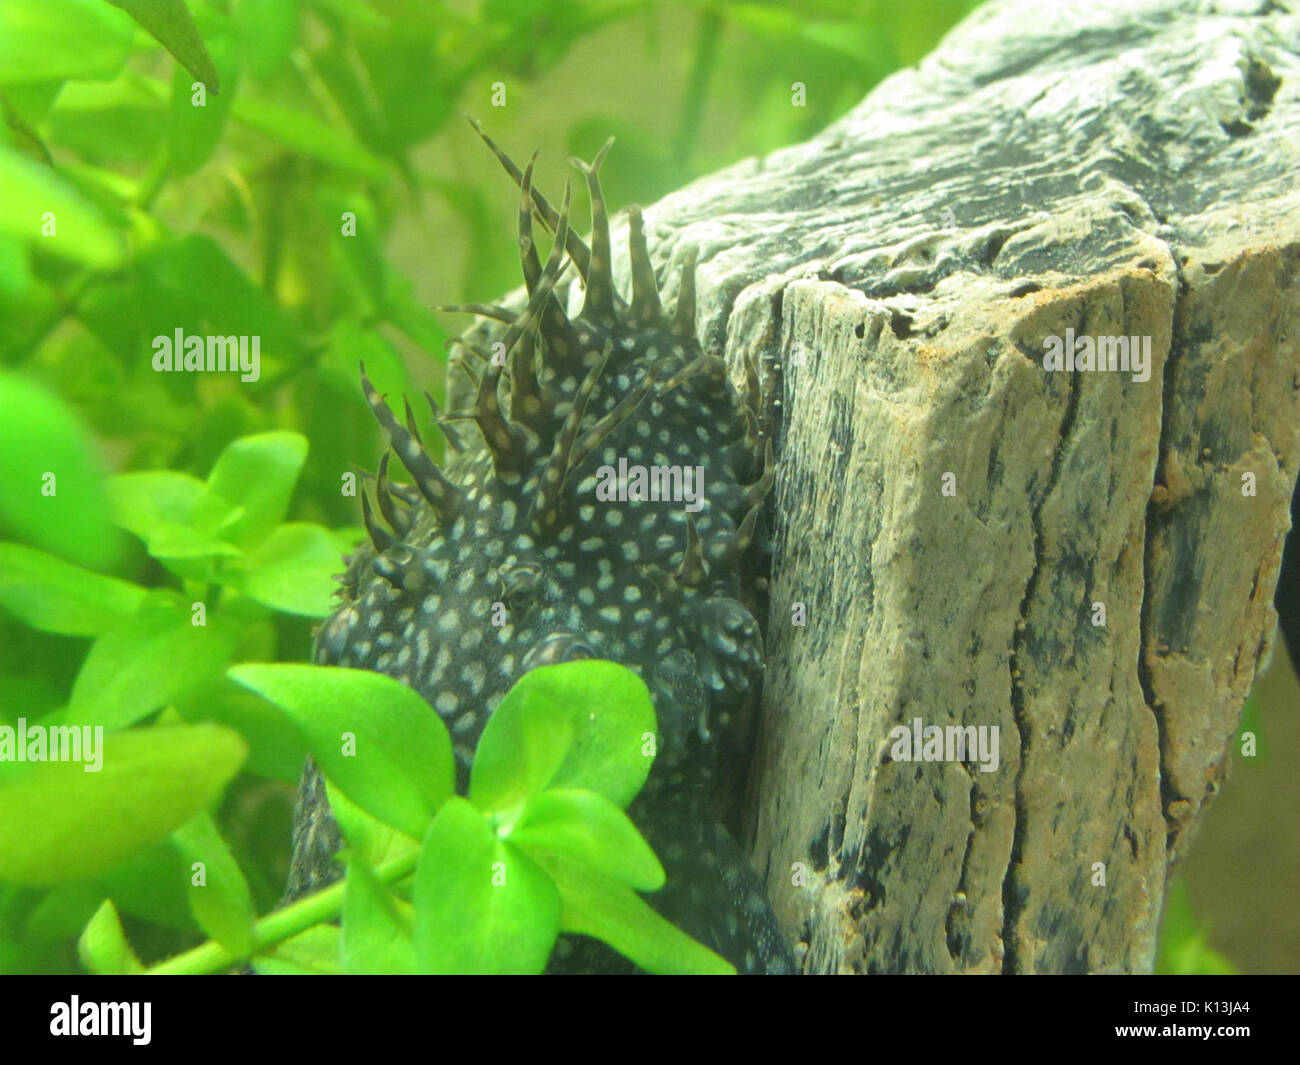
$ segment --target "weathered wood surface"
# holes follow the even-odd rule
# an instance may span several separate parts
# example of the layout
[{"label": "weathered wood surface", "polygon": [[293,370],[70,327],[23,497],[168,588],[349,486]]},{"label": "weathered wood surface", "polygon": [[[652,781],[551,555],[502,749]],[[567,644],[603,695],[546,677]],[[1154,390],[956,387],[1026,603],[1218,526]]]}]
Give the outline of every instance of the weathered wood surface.
[{"label": "weathered wood surface", "polygon": [[[647,230],[661,266],[699,247],[700,335],[734,365],[756,354],[772,397],[780,471],[771,509],[775,543],[762,726],[749,801],[756,864],[808,972],[1149,971],[1167,875],[1228,764],[1228,745],[1245,695],[1270,654],[1276,616],[1271,604],[1300,456],[1300,22],[1279,3],[1181,0],[995,0],[964,23],[924,62],[885,81],[850,114],[812,141],[704,178],[646,210]],[[919,718],[926,725],[997,726],[999,763],[895,760],[890,730]],[[1044,339],[1075,335],[1150,338],[1148,373],[1044,370]],[[662,270],[671,297],[677,270]]]}]

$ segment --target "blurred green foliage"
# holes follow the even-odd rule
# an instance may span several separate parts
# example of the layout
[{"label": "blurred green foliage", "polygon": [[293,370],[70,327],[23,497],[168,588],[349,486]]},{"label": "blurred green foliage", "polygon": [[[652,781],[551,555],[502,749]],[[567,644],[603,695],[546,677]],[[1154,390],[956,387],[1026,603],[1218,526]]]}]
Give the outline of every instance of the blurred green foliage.
[{"label": "blurred green foliage", "polygon": [[1208,932],[1195,918],[1189,893],[1185,881],[1176,877],[1168,888],[1161,923],[1158,954],[1155,971],[1159,974],[1178,975],[1232,975],[1239,972],[1226,958],[1208,945]]}]

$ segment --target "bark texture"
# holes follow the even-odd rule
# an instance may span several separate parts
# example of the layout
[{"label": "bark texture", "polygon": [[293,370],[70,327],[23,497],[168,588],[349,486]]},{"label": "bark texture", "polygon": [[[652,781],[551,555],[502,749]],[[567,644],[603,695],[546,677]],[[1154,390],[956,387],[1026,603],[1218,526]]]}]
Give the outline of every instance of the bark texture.
[{"label": "bark texture", "polygon": [[[1270,655],[1276,617],[1272,602],[1300,453],[1300,15],[1271,0],[994,0],[957,28],[927,60],[883,82],[854,111],[812,141],[707,177],[646,210],[647,228],[670,295],[685,247],[699,248],[700,335],[736,369],[758,357],[781,467],[770,511],[774,543],[762,726],[749,788],[755,862],[807,972],[1147,972],[1168,874],[1229,763],[1229,744],[1246,694]],[[998,762],[902,760],[890,730],[913,723],[997,728]],[[1126,337],[1151,353],[1145,371],[1045,370],[1045,339]]]}]

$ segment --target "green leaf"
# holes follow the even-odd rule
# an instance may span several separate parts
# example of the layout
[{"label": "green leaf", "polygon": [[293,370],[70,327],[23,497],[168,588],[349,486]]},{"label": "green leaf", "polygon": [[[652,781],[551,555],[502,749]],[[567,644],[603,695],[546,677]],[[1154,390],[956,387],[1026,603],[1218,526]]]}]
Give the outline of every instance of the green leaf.
[{"label": "green leaf", "polygon": [[10,235],[0,235],[0,300],[16,302],[31,294],[34,282],[28,250],[23,242]]},{"label": "green leaf", "polygon": [[[163,382],[177,378],[191,389],[198,380],[238,382],[238,391],[256,395],[266,381],[293,366],[301,356],[301,328],[291,317],[218,241],[203,233],[189,233],[175,239],[161,239],[142,250],[136,263],[140,271],[126,291],[133,302],[122,308],[120,299],[99,307],[96,326],[104,337],[117,336],[115,343],[130,345],[132,350],[161,351],[153,346],[158,336],[168,337],[175,346],[175,329],[181,329],[186,336],[250,338],[245,354],[258,379],[244,382],[244,371],[231,368],[233,352],[227,347],[227,370],[198,374],[157,373],[149,375]],[[128,332],[110,324],[114,315],[121,316],[124,311],[135,314]],[[255,366],[251,358],[255,339],[259,356]]]},{"label": "green leaf", "polygon": [[[469,797],[481,810],[492,813],[518,812],[528,800],[540,794],[548,787],[575,744],[574,714],[569,708],[540,703],[530,695],[526,685],[535,670],[520,679],[490,718],[479,743],[471,769]],[[525,692],[512,703],[509,697],[524,686]],[[505,710],[504,720],[496,715]],[[495,729],[491,729],[492,722],[500,722]]]},{"label": "green leaf", "polygon": [[174,176],[184,176],[194,173],[209,159],[221,140],[230,108],[235,95],[231,71],[238,54],[219,41],[216,47],[221,67],[227,70],[227,92],[217,95],[210,95],[197,88],[192,78],[179,68],[174,72],[169,113],[170,162]]},{"label": "green leaf", "polygon": [[93,881],[113,900],[120,912],[152,924],[196,935],[200,932],[187,898],[189,867],[169,834],[167,837],[113,868]]},{"label": "green leaf", "polygon": [[[10,128],[25,127],[34,135],[37,128],[41,126],[54,104],[60,97],[65,86],[60,81],[54,80],[7,87],[4,92],[4,108]],[[48,156],[48,150],[38,154]]]},{"label": "green leaf", "polygon": [[[112,528],[105,487],[90,439],[72,410],[44,387],[12,374],[0,373],[0,486],[0,522],[16,536],[79,563],[98,568],[110,565],[118,553],[121,536]],[[13,202],[3,192],[3,177],[0,173],[0,228],[12,214]],[[0,147],[0,171],[3,171],[3,151]]]},{"label": "green leaf", "polygon": [[145,589],[134,584],[92,572],[35,549],[12,543],[0,543],[0,603],[26,624],[42,631],[63,635],[94,636],[119,623],[123,617],[134,613],[144,599]]},{"label": "green leaf", "polygon": [[629,887],[599,873],[583,863],[552,853],[538,852],[539,863],[556,884],[563,902],[561,925],[563,931],[591,936],[603,941],[640,967],[652,973],[726,975],[736,973],[733,966],[676,928],[656,912]]},{"label": "green leaf", "polygon": [[309,617],[326,617],[336,608],[334,575],[342,568],[341,555],[349,550],[350,545],[343,543],[334,533],[320,525],[304,523],[290,523],[279,526],[246,560],[246,571],[238,586],[245,594],[273,609]]},{"label": "green leaf", "polygon": [[34,943],[46,944],[75,938],[80,935],[108,897],[108,893],[96,882],[70,882],[58,885],[43,892],[40,900],[29,913],[23,927],[23,937]]},{"label": "green leaf", "polygon": [[311,927],[280,944],[272,952],[252,958],[252,966],[259,975],[341,975],[340,952],[341,939],[339,928],[329,925],[319,925]]},{"label": "green leaf", "polygon": [[0,880],[39,885],[96,876],[163,838],[214,800],[237,771],[247,752],[242,737],[217,725],[157,727],[103,735],[100,771],[90,771],[80,762],[42,763],[0,786]]},{"label": "green leaf", "polygon": [[508,834],[509,841],[532,854],[539,850],[559,854],[585,864],[618,881],[638,890],[655,891],[664,885],[666,877],[660,862],[627,815],[607,799],[591,791],[545,791],[529,801],[518,821]]},{"label": "green leaf", "polygon": [[[0,113],[3,117],[4,126],[0,128],[0,141],[8,141],[30,159],[48,166],[53,166],[53,158],[46,143],[18,107],[14,106],[11,99],[14,90],[0,97]],[[17,91],[21,93],[21,86]]]},{"label": "green leaf", "polygon": [[264,79],[272,77],[289,59],[297,37],[297,0],[259,0],[255,3],[240,4],[235,13],[240,32],[240,47],[245,56],[249,66],[257,77]]},{"label": "green leaf", "polygon": [[345,897],[342,912],[342,965],[345,973],[356,975],[383,974],[411,975],[417,972],[413,940],[413,913],[410,905],[399,900],[377,879],[366,863],[353,859],[348,862]]},{"label": "green leaf", "polygon": [[298,783],[307,751],[298,730],[277,707],[221,674],[195,690],[175,699],[174,704],[183,718],[189,723],[210,722],[225,725],[240,733],[251,746],[245,768],[246,772],[294,784]]},{"label": "green leaf", "polygon": [[102,217],[100,211],[47,167],[34,163],[13,149],[0,144],[0,198],[6,205],[0,216],[0,233],[19,237],[54,254],[97,269],[110,269],[122,261],[123,245],[119,235]]},{"label": "green leaf", "polygon": [[1156,973],[1168,975],[1234,975],[1239,972],[1225,956],[1211,947],[1208,942],[1208,931],[1197,922],[1186,880],[1181,876],[1175,876],[1168,887],[1160,923]]},{"label": "green leaf", "polygon": [[[238,521],[239,513],[213,496],[206,500],[206,528],[197,526],[196,509],[206,490],[204,483],[187,474],[171,471],[142,471],[115,476],[108,481],[108,491],[117,523],[140,538],[152,557],[162,560],[213,557],[239,557],[239,548],[220,539],[215,529]],[[218,514],[213,509],[225,505],[224,513]]]},{"label": "green leaf", "polygon": [[376,867],[420,847],[419,841],[371,816],[350,800],[330,782],[326,780],[326,791],[331,810],[354,859],[370,867]]},{"label": "green leaf", "polygon": [[505,811],[516,807],[545,789],[583,789],[597,792],[621,808],[627,805],[644,784],[652,759],[647,755],[655,728],[654,710],[646,686],[632,671],[611,661],[581,661],[541,667],[522,675],[487,721],[471,770],[470,797],[482,811]]},{"label": "green leaf", "polygon": [[[209,813],[202,812],[174,831],[172,836],[189,867],[188,898],[194,917],[205,932],[233,954],[243,957],[252,952],[254,944],[254,911],[248,885],[238,864]],[[195,882],[200,876],[193,863],[203,863],[202,883]]]},{"label": "green leaf", "polygon": [[281,148],[292,149],[341,168],[353,171],[377,182],[385,182],[389,173],[383,163],[358,143],[338,132],[332,126],[305,112],[272,104],[252,97],[239,96],[232,106],[232,117],[249,127],[270,137]]},{"label": "green leaf", "polygon": [[[27,662],[19,644],[13,666],[23,671],[0,673],[0,723],[13,724],[20,713],[30,721],[56,711],[65,704],[66,693],[52,683],[49,677],[36,675]],[[0,763],[0,780],[4,779],[9,766]],[[35,637],[31,642],[38,646],[45,642],[43,637],[27,634]],[[24,634],[16,632],[12,634],[21,641]],[[75,652],[68,661],[75,665]]]},{"label": "green leaf", "polygon": [[241,548],[248,548],[263,541],[283,519],[308,450],[307,438],[295,432],[279,431],[240,437],[227,446],[218,458],[210,474],[204,495],[195,501],[195,514],[201,525],[210,515],[241,511],[239,519],[221,525],[221,538]]},{"label": "green leaf", "polygon": [[94,643],[77,677],[68,708],[58,717],[61,724],[93,724],[112,729],[128,726],[221,673],[230,661],[241,632],[237,625],[219,616],[208,617],[206,626],[194,626],[192,611],[165,592],[156,592],[137,614],[124,620]]},{"label": "green leaf", "polygon": [[[384,229],[374,205],[370,199],[355,192],[346,195],[332,190],[323,190],[317,193],[317,202],[322,213],[329,221],[329,230],[335,267],[341,281],[348,281],[368,303],[367,310],[372,312],[383,306],[388,271],[385,260],[382,240]],[[354,229],[344,234],[344,217],[348,214],[353,215]],[[341,321],[335,323],[335,331],[341,325]]]},{"label": "green leaf", "polygon": [[85,967],[94,975],[137,975],[143,973],[145,968],[127,942],[118,914],[111,900],[106,899],[87,924],[77,943],[78,956]]},{"label": "green leaf", "polygon": [[109,2],[125,11],[198,80],[204,82],[212,93],[219,92],[220,82],[216,67],[208,53],[191,15],[183,0],[109,0]]},{"label": "green leaf", "polygon": [[416,692],[393,679],[371,671],[295,664],[247,665],[232,667],[228,676],[279,706],[298,725],[324,774],[349,798],[373,816],[415,838],[422,839],[431,819],[453,790],[454,774],[450,736],[440,718]]},{"label": "green leaf", "polygon": [[554,884],[542,869],[521,850],[498,838],[483,815],[462,797],[448,798],[425,837],[414,884],[416,959],[421,973],[446,974],[535,974],[543,971],[558,933],[561,903]]},{"label": "green leaf", "polygon": [[50,143],[60,149],[62,177],[86,198],[93,200],[106,219],[124,234],[129,246],[141,247],[159,234],[159,221],[140,213],[133,220],[123,212],[127,203],[137,201],[141,194],[139,180],[127,175],[138,174],[154,160],[165,135],[165,114],[136,83],[135,73],[105,83],[70,81],[63,84],[56,104],[38,127]]},{"label": "green leaf", "polygon": [[0,5],[0,83],[31,83],[69,78],[106,79],[114,77],[130,55],[133,31],[129,20],[95,0],[42,0],[24,3],[8,0]]},{"label": "green leaf", "polygon": [[[56,665],[61,676],[76,668],[78,645],[46,636],[16,626],[7,634],[15,646],[6,649],[14,664],[25,672],[0,674],[0,724],[15,724],[21,716],[30,721],[52,718],[66,711],[64,682],[57,687],[46,677],[31,668],[31,663],[50,653],[50,666]],[[20,766],[0,760],[0,783],[20,771]]]}]

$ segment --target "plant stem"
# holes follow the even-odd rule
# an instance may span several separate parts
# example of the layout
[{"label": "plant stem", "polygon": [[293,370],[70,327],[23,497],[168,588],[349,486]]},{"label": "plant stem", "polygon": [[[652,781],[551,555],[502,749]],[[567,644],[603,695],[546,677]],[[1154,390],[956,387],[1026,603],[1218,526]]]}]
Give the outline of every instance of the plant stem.
[{"label": "plant stem", "polygon": [[[346,886],[345,882],[339,882],[272,913],[255,922],[253,947],[250,954],[254,955],[311,927],[336,917],[341,912]],[[214,941],[210,940],[197,947],[156,964],[145,971],[145,975],[194,975],[214,973],[227,968],[248,956],[233,953]],[[374,869],[376,878],[383,883],[392,883],[414,871],[419,854],[418,847]]]}]

